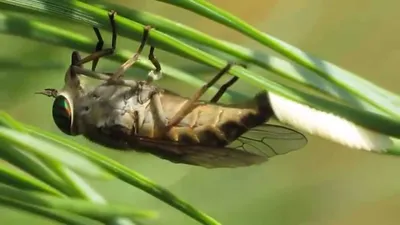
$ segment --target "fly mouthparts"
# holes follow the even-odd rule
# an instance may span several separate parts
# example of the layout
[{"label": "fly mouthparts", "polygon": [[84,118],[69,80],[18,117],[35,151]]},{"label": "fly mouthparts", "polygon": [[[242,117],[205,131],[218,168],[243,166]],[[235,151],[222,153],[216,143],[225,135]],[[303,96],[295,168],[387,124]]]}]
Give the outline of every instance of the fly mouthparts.
[{"label": "fly mouthparts", "polygon": [[51,88],[47,88],[42,91],[35,92],[34,94],[40,94],[44,95],[48,97],[53,97],[53,98],[57,97],[58,93],[59,92],[55,89]]}]

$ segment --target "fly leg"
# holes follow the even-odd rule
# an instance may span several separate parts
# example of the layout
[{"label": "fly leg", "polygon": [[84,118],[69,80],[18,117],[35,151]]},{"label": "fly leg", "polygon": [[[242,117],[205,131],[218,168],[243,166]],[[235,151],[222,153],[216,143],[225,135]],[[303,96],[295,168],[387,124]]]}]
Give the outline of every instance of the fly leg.
[{"label": "fly leg", "polygon": [[136,62],[138,61],[139,57],[142,52],[145,46],[148,39],[150,29],[151,31],[151,26],[145,26],[141,42],[139,47],[135,54],[118,68],[117,71],[110,76],[109,81],[110,83],[114,83],[124,74],[126,70]]},{"label": "fly leg", "polygon": [[87,69],[80,67],[81,66],[72,65],[71,68],[72,71],[73,69],[75,73],[78,74],[84,75],[90,77],[100,80],[102,80],[107,81],[112,73],[103,73],[97,72]]},{"label": "fly leg", "polygon": [[152,113],[152,115],[154,115],[155,122],[153,123],[155,124],[153,137],[157,138],[160,137],[164,136],[169,129],[168,130],[167,124],[166,113],[165,115],[164,109],[162,105],[159,92],[155,92],[152,96],[151,94],[150,103],[150,105]]},{"label": "fly leg", "polygon": [[[72,64],[72,69],[76,72],[74,73],[80,74],[97,79],[106,81],[109,80],[113,73],[103,73],[86,69],[81,66],[78,66],[77,63],[73,63]],[[154,55],[154,47],[152,46],[150,50],[149,59],[155,67],[155,69],[149,72],[149,76],[146,81],[142,82],[144,84],[150,84],[153,80],[157,80],[161,75],[162,73],[160,64]],[[136,87],[137,87],[137,82],[133,82],[135,83],[133,85],[132,81],[123,80],[125,81],[120,81],[129,86]],[[75,62],[79,62],[81,60],[79,60],[74,59]],[[80,55],[78,54],[80,53],[76,52],[72,54],[75,54]]]},{"label": "fly leg", "polygon": [[[108,76],[103,76],[106,74],[98,74],[94,72],[97,66],[98,62],[100,58],[114,53],[116,46],[116,42],[117,38],[115,18],[116,12],[112,10],[108,12],[108,15],[112,31],[112,48],[103,49],[104,42],[100,32],[98,28],[93,27],[95,33],[98,40],[95,48],[95,52],[89,55],[82,59],[78,51],[74,51],[71,56],[71,63],[70,67],[67,72],[65,78],[65,82],[68,83],[75,82],[74,87],[79,87],[79,80],[76,74],[81,74],[92,77],[97,79],[106,80],[108,79]],[[90,71],[83,68],[83,64],[90,62],[92,60],[92,70]]]},{"label": "fly leg", "polygon": [[192,96],[192,98],[187,101],[173,117],[169,122],[167,121],[163,107],[160,98],[160,94],[156,91],[151,95],[150,99],[151,99],[150,103],[152,108],[152,112],[156,119],[155,126],[154,131],[155,129],[154,137],[159,137],[165,135],[168,131],[182,120],[187,114],[191,112],[192,108],[197,104],[195,102],[212,86],[226,73],[227,73],[233,64],[229,63],[210,81],[206,84]]},{"label": "fly leg", "polygon": [[[74,51],[73,52],[71,56],[71,64],[67,72],[66,73],[65,82],[69,84],[69,86],[71,86],[77,88],[81,88],[80,86],[80,82],[78,76],[77,77],[78,74],[83,75],[97,79],[101,80],[108,81],[112,73],[102,73],[86,69],[81,65],[79,65],[79,62],[81,62],[81,57],[79,53],[80,52]],[[127,80],[129,81],[124,81],[124,84],[128,86],[133,88],[137,88],[139,86],[138,82],[137,82],[133,80]]]},{"label": "fly leg", "polygon": [[116,48],[117,35],[116,28],[115,18],[116,12],[112,10],[108,13],[108,15],[112,31],[112,46],[111,48],[103,49],[104,42],[100,32],[98,28],[97,27],[93,27],[93,29],[95,33],[98,40],[98,41],[95,48],[95,50],[96,51],[82,59],[78,62],[75,65],[79,66],[92,61],[92,71],[95,71],[96,68],[99,60],[102,57],[108,56],[113,54]]},{"label": "fly leg", "polygon": [[[82,74],[86,75],[91,76],[98,79],[107,80],[110,74],[96,74],[94,71],[97,65],[99,58],[109,55],[113,54],[115,50],[116,46],[116,39],[117,37],[115,21],[114,19],[116,12],[112,10],[108,15],[110,22],[112,30],[112,47],[107,49],[102,50],[104,42],[101,36],[99,29],[95,27],[93,28],[98,39],[98,42],[95,49],[95,52],[82,59],[78,51],[74,51],[71,56],[71,64],[66,73],[65,78],[65,83],[76,88],[81,88],[79,79],[76,74]],[[50,88],[46,88],[44,91],[36,92],[36,94],[42,94],[53,98],[57,97],[58,93],[57,89]],[[92,73],[88,73],[83,67],[83,64],[92,61]]]},{"label": "fly leg", "polygon": [[[138,98],[138,103],[142,104],[146,101],[151,99],[152,95],[157,94],[159,91],[157,87],[150,85],[154,80],[159,80],[162,76],[161,66],[154,54],[155,47],[151,46],[148,58],[155,67],[155,69],[150,71],[146,80],[144,81],[140,81],[139,84],[138,89],[136,90]],[[161,104],[161,101],[158,99],[153,101],[160,101],[160,105],[159,103],[156,108],[160,108]]]},{"label": "fly leg", "polygon": [[151,45],[150,51],[148,57],[148,58],[152,63],[155,67],[155,70],[151,70],[148,75],[148,77],[146,81],[147,84],[150,84],[153,80],[157,80],[161,78],[162,76],[161,66],[159,62],[155,56],[154,53],[155,48],[152,46]]},{"label": "fly leg", "polygon": [[223,85],[222,85],[218,91],[213,97],[210,101],[212,103],[217,103],[222,96],[227,90],[227,89],[235,83],[239,78],[235,76],[232,78],[227,82]]},{"label": "fly leg", "polygon": [[196,104],[195,103],[204,93],[220,79],[223,75],[229,71],[233,64],[232,63],[228,63],[214,78],[203,86],[187,101],[185,103],[179,110],[171,119],[167,125],[167,127],[166,125],[167,130],[178,124],[187,114],[191,112],[193,108]]},{"label": "fly leg", "polygon": [[[212,103],[217,103],[222,96],[227,90],[230,86],[231,87],[239,78],[235,76],[232,78],[227,82],[223,85],[222,85],[218,91],[213,97],[210,101]],[[243,64],[240,64],[242,67],[247,68],[247,66]]]}]

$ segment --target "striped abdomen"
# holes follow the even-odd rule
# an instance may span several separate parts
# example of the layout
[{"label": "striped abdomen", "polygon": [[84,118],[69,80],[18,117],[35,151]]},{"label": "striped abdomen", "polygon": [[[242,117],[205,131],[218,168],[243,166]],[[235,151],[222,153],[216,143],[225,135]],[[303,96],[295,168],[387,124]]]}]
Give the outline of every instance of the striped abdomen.
[{"label": "striped abdomen", "polygon": [[[273,113],[269,103],[267,92],[261,92],[255,96],[255,98],[243,104],[235,105],[205,104],[198,105],[195,109],[184,118],[180,124],[169,131],[166,138],[171,140],[185,143],[206,145],[211,146],[223,146],[228,144],[250,129],[266,122],[271,117]],[[171,118],[186,100],[177,96],[163,96],[169,101],[163,101],[163,106],[168,115],[167,117]],[[182,103],[178,104],[179,99]]]}]

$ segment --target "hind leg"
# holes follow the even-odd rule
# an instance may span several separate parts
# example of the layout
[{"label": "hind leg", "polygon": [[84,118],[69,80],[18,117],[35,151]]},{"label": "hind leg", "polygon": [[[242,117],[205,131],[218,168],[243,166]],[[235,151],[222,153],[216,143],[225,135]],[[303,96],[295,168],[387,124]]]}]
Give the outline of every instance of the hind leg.
[{"label": "hind leg", "polygon": [[[218,91],[213,97],[210,101],[212,103],[217,103],[222,96],[227,90],[230,86],[231,87],[239,78],[235,76],[232,78],[227,82],[223,85],[222,85]],[[247,68],[247,66],[243,64],[238,64],[245,68]],[[232,65],[231,66],[235,64],[236,63],[228,63]]]},{"label": "hind leg", "polygon": [[213,79],[204,85],[187,101],[185,103],[173,117],[172,117],[167,126],[167,128],[170,128],[178,124],[187,114],[191,112],[192,108],[195,106],[195,102],[198,101],[201,96],[212,86],[226,73],[229,71],[233,64],[229,63],[213,78]]},{"label": "hind leg", "polygon": [[222,85],[218,91],[213,97],[210,101],[212,103],[217,103],[222,96],[227,90],[230,86],[231,87],[239,78],[235,76],[232,78],[227,82],[223,85]]}]

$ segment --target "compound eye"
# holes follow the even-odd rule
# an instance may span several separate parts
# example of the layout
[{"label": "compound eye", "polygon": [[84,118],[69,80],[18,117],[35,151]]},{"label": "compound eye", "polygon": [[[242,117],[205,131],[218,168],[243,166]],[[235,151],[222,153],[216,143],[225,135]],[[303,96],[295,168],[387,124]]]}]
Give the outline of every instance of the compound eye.
[{"label": "compound eye", "polygon": [[58,95],[55,99],[53,103],[52,112],[53,119],[57,127],[64,133],[68,135],[74,135],[75,133],[73,121],[73,107],[72,103],[67,97],[63,95]]}]

